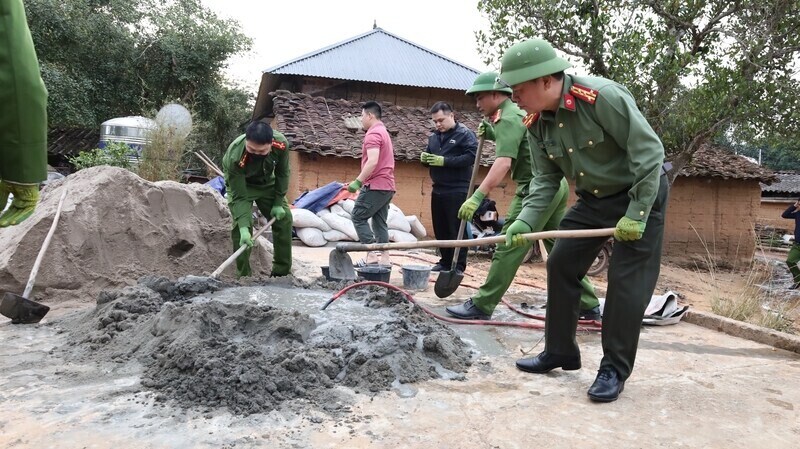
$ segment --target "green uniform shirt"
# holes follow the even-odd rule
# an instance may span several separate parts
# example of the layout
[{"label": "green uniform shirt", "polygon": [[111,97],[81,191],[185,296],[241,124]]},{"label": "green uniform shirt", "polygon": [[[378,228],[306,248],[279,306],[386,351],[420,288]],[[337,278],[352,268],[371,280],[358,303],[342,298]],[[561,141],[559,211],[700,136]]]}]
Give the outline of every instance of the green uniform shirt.
[{"label": "green uniform shirt", "polygon": [[527,129],[522,121],[526,114],[511,99],[507,99],[498,106],[498,111],[490,120],[494,131],[496,148],[495,152],[497,157],[508,157],[512,159],[511,178],[517,184],[516,193],[521,196],[527,195],[532,174],[530,148],[526,135]]},{"label": "green uniform shirt", "polygon": [[40,70],[31,35],[27,23],[22,0],[0,0],[0,179],[23,184],[36,184],[46,179],[47,163],[47,115],[46,111],[47,93],[40,74]]},{"label": "green uniform shirt", "polygon": [[284,198],[288,190],[290,173],[289,160],[289,143],[282,133],[273,129],[273,149],[265,158],[254,158],[252,154],[245,155],[245,134],[241,135],[230,144],[223,158],[223,169],[225,176],[228,201],[234,222],[240,227],[250,227],[252,221],[251,214],[253,201],[257,199],[271,199],[274,203]]},{"label": "green uniform shirt", "polygon": [[627,190],[630,202],[625,215],[632,220],[646,221],[657,195],[664,154],[662,143],[637,107],[630,91],[615,82],[599,77],[581,77],[566,75],[564,79],[563,96],[557,112],[545,111],[528,126],[535,175],[519,218],[532,226],[538,216],[550,203],[564,175],[575,181],[576,189],[601,198]]}]

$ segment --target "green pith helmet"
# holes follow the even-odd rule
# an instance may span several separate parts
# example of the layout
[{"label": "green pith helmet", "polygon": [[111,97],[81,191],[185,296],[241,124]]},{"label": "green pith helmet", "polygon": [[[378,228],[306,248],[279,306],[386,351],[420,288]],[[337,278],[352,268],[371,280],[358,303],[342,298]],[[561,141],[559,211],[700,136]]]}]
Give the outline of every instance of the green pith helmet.
[{"label": "green pith helmet", "polygon": [[482,92],[487,92],[496,91],[506,93],[510,95],[512,94],[512,89],[495,83],[498,76],[496,72],[486,72],[478,75],[473,84],[466,92],[467,95],[471,95]]},{"label": "green pith helmet", "polygon": [[559,72],[571,67],[570,63],[558,56],[550,43],[542,39],[530,39],[511,46],[503,55],[501,61],[501,79],[510,86],[514,86],[523,82]]}]

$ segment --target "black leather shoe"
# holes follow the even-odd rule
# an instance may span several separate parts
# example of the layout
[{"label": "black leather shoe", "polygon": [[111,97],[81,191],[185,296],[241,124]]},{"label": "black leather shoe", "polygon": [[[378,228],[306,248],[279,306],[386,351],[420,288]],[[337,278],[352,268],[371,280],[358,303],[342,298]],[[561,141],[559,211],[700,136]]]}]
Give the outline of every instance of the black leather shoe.
[{"label": "black leather shoe", "polygon": [[586,310],[581,310],[579,314],[579,320],[594,320],[598,321],[601,320],[601,315],[599,306],[594,307],[594,308]]},{"label": "black leather shoe", "polygon": [[447,271],[444,266],[438,263],[431,268],[431,272],[434,272]]},{"label": "black leather shoe", "polygon": [[591,400],[598,402],[612,402],[618,399],[619,395],[624,390],[624,381],[620,380],[618,374],[614,368],[608,367],[601,367],[594,382],[587,393]]},{"label": "black leather shoe", "polygon": [[459,305],[446,307],[446,311],[453,316],[462,319],[466,319],[491,320],[491,314],[486,314],[475,306],[471,298],[464,303]]},{"label": "black leather shoe", "polygon": [[559,368],[566,371],[571,370],[577,370],[581,368],[580,356],[566,356],[550,354],[546,352],[543,352],[532,358],[519,359],[516,363],[517,368],[523,371],[533,373],[546,373],[554,369]]}]

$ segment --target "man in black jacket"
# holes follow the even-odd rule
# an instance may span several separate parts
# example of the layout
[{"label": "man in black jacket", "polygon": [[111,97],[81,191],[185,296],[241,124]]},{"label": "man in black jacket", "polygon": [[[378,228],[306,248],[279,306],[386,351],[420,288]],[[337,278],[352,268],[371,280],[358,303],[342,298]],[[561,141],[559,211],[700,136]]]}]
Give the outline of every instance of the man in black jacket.
[{"label": "man in black jacket", "polygon": [[[429,166],[433,185],[431,201],[432,220],[436,239],[453,240],[457,238],[460,221],[457,215],[459,208],[466,198],[477,148],[477,140],[474,132],[455,120],[452,108],[448,103],[440,101],[433,105],[430,111],[436,130],[429,138],[426,151],[422,153],[420,159],[422,163]],[[452,267],[454,248],[442,248],[440,261],[433,267],[432,271],[449,271]],[[456,269],[462,271],[466,268],[467,250],[460,250]],[[463,239],[469,238],[465,228]]]}]

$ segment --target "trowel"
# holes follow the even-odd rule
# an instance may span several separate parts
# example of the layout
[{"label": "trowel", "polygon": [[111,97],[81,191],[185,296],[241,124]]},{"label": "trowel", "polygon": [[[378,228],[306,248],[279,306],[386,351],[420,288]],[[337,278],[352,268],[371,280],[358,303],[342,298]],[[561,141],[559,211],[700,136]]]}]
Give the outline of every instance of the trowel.
[{"label": "trowel", "polygon": [[1,314],[11,319],[12,324],[31,324],[40,322],[45,315],[49,312],[50,307],[29,299],[41,263],[57,226],[67,191],[66,185],[59,200],[56,213],[49,231],[39,252],[32,269],[22,296],[6,291],[0,304],[0,314]]}]

